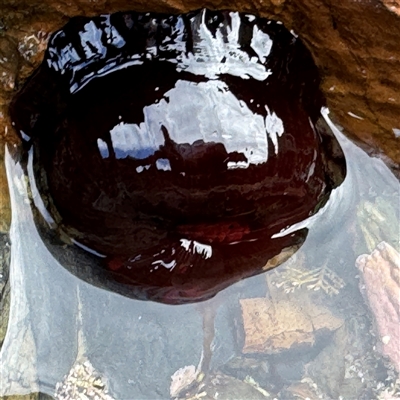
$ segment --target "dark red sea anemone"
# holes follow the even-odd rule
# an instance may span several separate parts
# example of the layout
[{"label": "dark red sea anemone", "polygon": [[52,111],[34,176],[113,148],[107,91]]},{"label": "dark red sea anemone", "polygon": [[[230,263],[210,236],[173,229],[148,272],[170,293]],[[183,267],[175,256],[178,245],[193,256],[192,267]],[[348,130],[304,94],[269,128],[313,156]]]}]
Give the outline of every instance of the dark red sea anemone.
[{"label": "dark red sea anemone", "polygon": [[305,237],[305,231],[274,239],[273,235],[315,213],[326,203],[333,188],[341,183],[345,174],[345,162],[339,146],[332,134],[319,120],[323,102],[319,89],[318,72],[309,53],[302,43],[279,23],[236,12],[202,10],[181,15],[119,13],[92,18],[74,18],[51,38],[43,63],[12,103],[11,116],[27,147],[33,146],[35,183],[48,199],[48,209],[60,229],[85,248],[98,256],[103,268],[93,267],[93,273],[104,274],[104,286],[135,297],[171,303],[205,300],[240,279],[262,272],[269,259],[290,246],[298,247]]}]

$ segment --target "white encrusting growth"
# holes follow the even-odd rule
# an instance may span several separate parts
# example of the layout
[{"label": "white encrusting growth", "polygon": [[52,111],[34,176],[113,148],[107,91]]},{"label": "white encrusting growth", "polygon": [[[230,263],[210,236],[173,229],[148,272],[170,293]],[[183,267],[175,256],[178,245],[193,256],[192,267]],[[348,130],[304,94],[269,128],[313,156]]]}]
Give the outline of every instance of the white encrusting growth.
[{"label": "white encrusting growth", "polygon": [[[179,144],[186,143],[191,144],[201,139],[206,143],[222,143],[228,153],[237,152],[243,154],[248,161],[228,162],[228,169],[245,168],[252,164],[259,164],[267,161],[268,153],[268,134],[275,147],[275,153],[278,153],[278,138],[285,132],[282,120],[266,106],[267,114],[266,118],[250,110],[245,102],[238,100],[229,89],[225,83],[218,80],[213,80],[198,83],[179,80],[173,89],[167,92],[159,102],[144,108],[144,122],[137,124],[128,124],[121,122],[110,131],[113,148],[117,158],[125,158],[129,156],[138,159],[144,159],[152,155],[165,144],[165,139],[160,126],[165,126],[172,141]],[[158,161],[157,168],[165,170],[172,169],[169,160]]]},{"label": "white encrusting growth", "polygon": [[203,244],[199,242],[186,239],[180,239],[181,246],[187,251],[189,252],[196,253],[202,256],[206,259],[210,258],[212,255],[212,247],[209,245]]}]

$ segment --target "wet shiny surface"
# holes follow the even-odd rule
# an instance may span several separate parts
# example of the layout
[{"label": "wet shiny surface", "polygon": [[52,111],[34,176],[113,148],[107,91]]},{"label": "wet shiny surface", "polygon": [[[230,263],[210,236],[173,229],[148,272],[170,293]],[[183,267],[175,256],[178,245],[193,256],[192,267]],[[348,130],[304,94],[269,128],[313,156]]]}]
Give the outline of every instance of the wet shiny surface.
[{"label": "wet shiny surface", "polygon": [[170,303],[204,300],[236,281],[263,271],[269,260],[286,248],[298,248],[306,236],[305,230],[278,238],[272,237],[282,230],[313,215],[327,200],[332,189],[342,182],[345,172],[344,157],[334,137],[320,117],[322,102],[318,89],[317,71],[306,48],[279,23],[232,12],[214,12],[203,10],[180,16],[153,14],[122,13],[94,18],[75,18],[52,36],[43,64],[13,102],[10,112],[16,128],[31,149],[28,162],[34,184],[46,199],[41,212],[49,223],[82,247],[97,255],[93,269],[105,286],[109,280],[122,283],[119,292],[134,297]]}]

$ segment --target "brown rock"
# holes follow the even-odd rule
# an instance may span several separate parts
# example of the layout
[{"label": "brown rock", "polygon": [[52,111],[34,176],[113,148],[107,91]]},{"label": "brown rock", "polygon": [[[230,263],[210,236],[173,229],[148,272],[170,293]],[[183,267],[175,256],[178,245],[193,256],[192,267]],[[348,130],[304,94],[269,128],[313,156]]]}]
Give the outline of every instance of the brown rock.
[{"label": "brown rock", "polygon": [[[345,398],[354,399],[359,398],[359,392],[345,393],[350,395],[344,396],[343,387],[346,369],[346,362],[345,357],[337,355],[346,355],[349,351],[348,345],[349,341],[348,329],[344,323],[340,328],[336,330],[323,350],[312,360],[307,364],[306,371],[307,371],[306,376],[310,378],[315,382],[318,382],[318,389],[326,395],[321,398],[328,398],[333,399],[337,398],[341,395]],[[310,396],[310,398],[317,398],[317,396]]]},{"label": "brown rock", "polygon": [[363,281],[364,285],[361,288],[366,294],[371,310],[374,315],[377,328],[379,335],[381,352],[390,359],[397,371],[400,372],[400,255],[395,249],[385,242],[381,242],[373,252],[369,255],[362,255],[356,260],[356,265],[362,273]]},{"label": "brown rock", "polygon": [[302,307],[292,302],[286,301],[272,302],[266,298],[240,299],[245,337],[242,353],[266,353],[270,354],[277,353],[283,350],[289,349],[296,345],[301,344],[313,345],[315,341],[315,332],[325,328],[330,331],[338,329],[343,324],[342,320],[334,316],[326,309],[312,305],[306,307]]},{"label": "brown rock", "polygon": [[397,14],[398,15],[400,15],[400,1],[398,0],[383,0],[383,4],[391,11]]},{"label": "brown rock", "polygon": [[19,67],[18,65],[19,61],[17,53],[15,44],[11,38],[7,37],[0,37],[0,87],[2,92],[6,92],[13,91],[15,87],[16,80],[16,76],[18,72]]}]

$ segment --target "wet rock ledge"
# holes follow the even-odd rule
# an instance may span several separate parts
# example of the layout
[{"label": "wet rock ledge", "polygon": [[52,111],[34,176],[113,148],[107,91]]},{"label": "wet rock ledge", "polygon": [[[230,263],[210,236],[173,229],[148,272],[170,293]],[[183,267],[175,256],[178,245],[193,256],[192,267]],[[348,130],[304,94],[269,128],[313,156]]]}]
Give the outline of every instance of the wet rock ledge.
[{"label": "wet rock ledge", "polygon": [[[94,15],[125,10],[170,12],[179,13],[203,7],[214,9],[234,9],[281,21],[302,39],[311,52],[322,76],[322,89],[327,99],[327,104],[336,123],[343,127],[346,134],[371,154],[381,157],[396,175],[400,176],[400,73],[400,0],[301,0],[208,0],[204,1],[186,0],[0,0],[0,141],[6,137],[8,141],[16,140],[8,116],[8,105],[11,98],[41,61],[50,33],[64,25],[70,17],[78,15]],[[7,225],[7,202],[4,174],[0,174],[1,182],[0,210],[2,225]],[[0,161],[4,149],[0,145]]]}]

